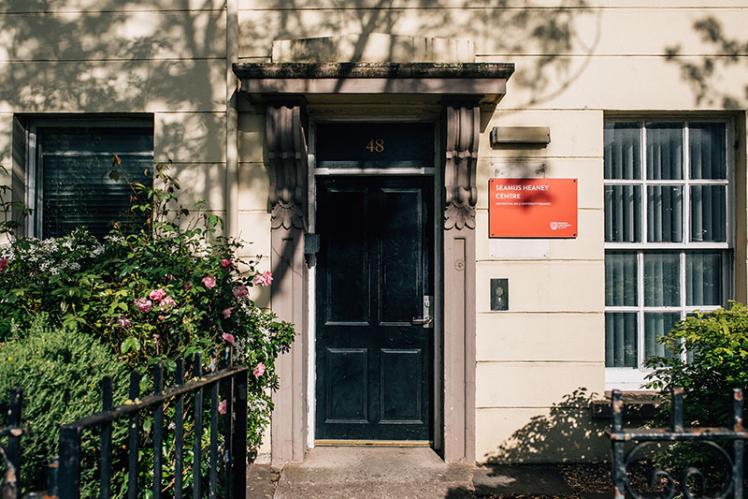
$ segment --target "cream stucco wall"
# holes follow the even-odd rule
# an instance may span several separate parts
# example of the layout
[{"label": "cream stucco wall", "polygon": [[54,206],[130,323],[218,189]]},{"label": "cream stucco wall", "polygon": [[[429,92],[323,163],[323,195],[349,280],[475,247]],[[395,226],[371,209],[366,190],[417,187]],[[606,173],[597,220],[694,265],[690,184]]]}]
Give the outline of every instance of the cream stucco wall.
[{"label": "cream stucco wall", "polygon": [[[515,62],[516,72],[509,82],[507,95],[494,112],[485,116],[478,168],[477,271],[476,455],[478,459],[543,460],[598,458],[608,452],[597,427],[589,421],[585,400],[604,391],[603,320],[604,279],[602,158],[604,117],[607,112],[652,112],[724,111],[725,96],[733,98],[728,104],[743,113],[748,79],[748,54],[739,53],[733,65],[718,44],[705,42],[693,24],[709,16],[718,20],[727,36],[746,42],[744,27],[748,22],[748,0],[505,0],[433,0],[356,0],[237,0],[239,33],[236,49],[239,61],[270,61],[274,41],[345,34],[349,53],[379,58],[407,58],[411,36],[470,39],[478,62]],[[227,1],[221,0],[147,0],[7,0],[0,5],[0,164],[11,168],[12,117],[19,113],[153,113],[156,160],[172,161],[188,204],[206,198],[211,211],[226,214],[228,105],[232,87],[227,77]],[[527,174],[579,178],[579,238],[552,242],[542,247],[488,240],[487,179],[492,176]],[[239,157],[235,225],[230,230],[247,241],[243,256],[259,256],[262,268],[269,268],[270,222],[267,204],[268,178],[263,160],[264,118],[263,110],[239,98]],[[492,126],[549,126],[552,142],[543,149],[491,149],[487,135]],[[738,297],[746,296],[745,205],[745,173],[737,171],[739,211],[737,262]],[[715,99],[696,99],[694,82],[685,77],[681,65],[702,62],[707,56],[721,68],[709,85]],[[498,313],[488,310],[489,278],[506,276],[510,281],[510,312]],[[746,149],[743,126],[737,164],[744,169]],[[666,61],[667,48],[680,45],[680,55]],[[256,297],[269,307],[269,295]]]},{"label": "cream stucco wall", "polygon": [[81,113],[148,113],[153,115],[155,156],[158,162],[171,161],[177,177],[185,187],[184,196],[187,206],[205,198],[213,211],[222,212],[226,157],[226,13],[223,1],[201,2],[180,2],[180,9],[168,1],[139,2],[122,0],[102,1],[70,0],[42,2],[29,2],[10,0],[0,6],[0,127],[0,157],[6,167],[10,166],[11,115],[16,114],[40,115],[63,113],[69,116]]}]

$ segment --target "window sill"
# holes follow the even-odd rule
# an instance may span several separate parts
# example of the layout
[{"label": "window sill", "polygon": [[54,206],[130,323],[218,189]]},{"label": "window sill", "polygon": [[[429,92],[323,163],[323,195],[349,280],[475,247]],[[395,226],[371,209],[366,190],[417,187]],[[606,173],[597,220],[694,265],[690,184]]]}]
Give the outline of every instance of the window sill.
[{"label": "window sill", "polygon": [[606,390],[618,389],[627,392],[644,392],[648,391],[644,387],[647,381],[646,377],[653,372],[649,369],[625,368],[608,368],[605,369],[605,386]]}]

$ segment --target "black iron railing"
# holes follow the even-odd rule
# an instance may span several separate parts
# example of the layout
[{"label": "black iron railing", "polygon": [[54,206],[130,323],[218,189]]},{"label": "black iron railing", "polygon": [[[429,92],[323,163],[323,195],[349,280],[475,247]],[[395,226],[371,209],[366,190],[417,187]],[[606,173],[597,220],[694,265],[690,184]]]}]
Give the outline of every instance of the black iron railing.
[{"label": "black iron railing", "polygon": [[733,395],[731,427],[703,428],[686,428],[684,424],[683,389],[679,388],[672,391],[671,428],[645,429],[623,429],[623,415],[624,405],[621,391],[613,390],[611,405],[613,417],[612,430],[607,434],[612,443],[612,475],[616,499],[622,499],[626,497],[656,497],[671,499],[681,492],[685,498],[698,497],[692,488],[696,481],[702,489],[706,482],[705,473],[692,466],[687,466],[677,479],[665,470],[657,469],[652,470],[652,487],[657,487],[661,489],[657,496],[650,493],[644,495],[632,484],[630,468],[649,452],[656,450],[658,446],[674,442],[686,442],[703,445],[722,460],[727,477],[711,497],[720,498],[743,498],[744,448],[748,435],[743,425],[743,390],[735,389]]},{"label": "black iron railing", "polygon": [[21,390],[11,390],[7,414],[7,426],[0,428],[0,468],[3,472],[0,488],[0,499],[15,499],[20,497],[21,486],[20,481],[21,449],[21,439],[24,431],[21,426],[22,394]]},{"label": "black iron railing", "polygon": [[[173,387],[164,390],[163,369],[159,364],[152,369],[152,393],[140,398],[141,375],[135,370],[130,374],[128,401],[114,408],[112,378],[104,378],[101,383],[102,411],[61,427],[57,460],[48,469],[46,498],[77,499],[81,496],[81,472],[89,457],[84,450],[83,441],[94,437],[98,451],[98,498],[111,498],[114,474],[126,472],[127,498],[132,499],[142,496],[145,490],[151,489],[150,496],[157,499],[165,495],[164,490],[168,488],[168,496],[178,499],[191,494],[194,499],[205,497],[222,498],[244,497],[246,489],[247,442],[247,367],[232,366],[228,355],[225,368],[203,374],[199,355],[194,357],[191,380],[185,382],[185,361],[177,360]],[[15,390],[11,395],[8,427],[0,429],[0,470],[5,469],[0,499],[17,499],[22,489],[20,480],[21,458],[21,393]],[[113,432],[116,422],[127,421],[126,457],[115,462],[113,458]],[[169,462],[169,484],[164,483],[163,449],[166,438],[173,442],[173,462]],[[191,403],[192,417],[188,422],[193,448],[187,449],[185,405]],[[144,443],[151,447],[152,457],[144,463],[140,452]],[[150,417],[149,442],[140,442],[146,419]],[[204,438],[208,439],[207,456],[203,456]],[[167,424],[165,410],[167,403],[171,409]],[[185,464],[185,454],[190,455],[191,461]],[[125,448],[121,445],[115,450],[121,453]],[[138,481],[148,476],[148,483]],[[8,444],[1,445],[7,436]],[[143,470],[144,464],[152,469]]]}]

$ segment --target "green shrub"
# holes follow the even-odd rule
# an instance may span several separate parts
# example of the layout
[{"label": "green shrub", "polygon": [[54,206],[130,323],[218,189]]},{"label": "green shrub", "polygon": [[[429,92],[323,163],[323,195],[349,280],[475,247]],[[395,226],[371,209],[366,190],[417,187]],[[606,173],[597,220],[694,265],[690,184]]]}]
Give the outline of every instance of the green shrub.
[{"label": "green shrub", "polygon": [[[706,313],[698,313],[676,324],[672,331],[663,336],[660,340],[674,356],[654,358],[647,365],[655,371],[649,376],[648,388],[661,391],[668,401],[670,392],[675,387],[682,387],[684,391],[686,423],[693,426],[723,426],[729,423],[733,388],[748,389],[748,307],[739,303],[732,303],[729,308]],[[687,355],[688,363],[680,360]]]},{"label": "green shrub", "polygon": [[[44,316],[38,315],[26,332],[0,345],[0,406],[7,405],[9,392],[14,388],[22,388],[24,399],[22,413],[23,423],[29,432],[22,437],[23,458],[22,473],[23,484],[40,491],[45,485],[42,471],[57,451],[60,426],[101,410],[101,400],[99,382],[103,376],[112,376],[115,388],[115,403],[121,403],[126,399],[127,370],[123,363],[119,362],[110,350],[94,338],[80,331],[48,327]],[[89,482],[94,470],[83,466],[84,483]],[[94,456],[94,448],[88,448],[87,456]],[[122,437],[116,435],[115,442]]]},{"label": "green shrub", "polygon": [[251,298],[252,288],[269,286],[272,279],[270,272],[259,272],[257,259],[243,259],[235,255],[241,243],[221,235],[222,220],[201,208],[190,211],[178,205],[179,184],[166,173],[166,165],[157,165],[155,187],[133,184],[132,216],[144,221],[140,231],[125,233],[115,226],[101,242],[82,229],[55,239],[16,238],[7,248],[0,248],[0,342],[14,334],[14,330],[25,332],[35,314],[46,313],[52,325],[89,334],[108,347],[116,358],[130,367],[145,370],[150,364],[163,363],[166,369],[166,379],[170,381],[175,359],[201,353],[206,364],[215,362],[210,353],[219,353],[231,345],[236,362],[245,364],[250,368],[248,439],[250,446],[258,446],[272,408],[271,391],[278,386],[274,359],[289,348],[294,336],[293,328],[256,304]]},{"label": "green shrub", "polygon": [[[278,387],[275,359],[290,347],[294,337],[293,327],[252,301],[252,289],[271,285],[272,274],[258,270],[259,259],[241,259],[236,254],[242,243],[221,235],[222,220],[201,207],[190,211],[178,205],[179,184],[166,173],[168,165],[156,165],[153,187],[133,183],[131,217],[143,221],[140,230],[125,232],[116,226],[100,241],[81,229],[62,237],[44,240],[19,237],[0,249],[0,351],[10,358],[10,351],[30,350],[23,358],[26,363],[44,363],[40,344],[31,349],[29,343],[40,334],[33,317],[44,314],[58,341],[50,345],[63,348],[60,338],[80,338],[83,343],[96,344],[96,356],[112,359],[110,364],[91,363],[75,392],[97,397],[96,384],[108,371],[99,365],[124,366],[144,371],[156,362],[164,365],[166,384],[172,383],[175,360],[201,353],[206,367],[217,362],[217,357],[227,348],[232,348],[235,363],[247,365],[250,370],[248,392],[248,445],[256,449],[269,422],[272,405],[271,391]],[[30,404],[47,404],[64,400],[71,368],[49,362],[49,380],[66,380],[49,384],[41,395],[31,390],[26,397]],[[35,425],[40,416],[43,424],[54,424],[43,411],[26,412],[23,420]],[[38,455],[56,452],[56,440],[38,442]],[[96,411],[98,404],[78,404],[75,414],[78,418]],[[8,374],[5,387],[13,386],[19,382]],[[147,463],[151,451],[142,450],[141,463]],[[0,235],[11,230],[0,218]],[[118,389],[126,388],[127,381],[116,382]],[[73,366],[86,366],[74,359]],[[148,438],[147,428],[141,437]],[[166,451],[165,463],[171,459]],[[38,470],[30,465],[24,469]]]},{"label": "green shrub", "polygon": [[[680,387],[684,388],[684,419],[686,426],[703,427],[731,426],[732,412],[733,388],[741,388],[748,392],[748,307],[739,303],[732,303],[728,309],[720,309],[707,313],[697,313],[676,324],[672,330],[659,340],[673,356],[654,358],[647,365],[655,370],[648,377],[648,388],[660,390],[663,400],[655,425],[667,427],[670,423],[672,388]],[[699,468],[707,479],[705,483],[691,483],[695,491],[701,490],[701,494],[715,494],[724,483],[730,471],[715,449],[701,444],[683,443],[665,447],[655,457],[655,463],[679,477],[681,472],[689,467]],[[730,455],[731,449],[726,447],[725,451]]]}]

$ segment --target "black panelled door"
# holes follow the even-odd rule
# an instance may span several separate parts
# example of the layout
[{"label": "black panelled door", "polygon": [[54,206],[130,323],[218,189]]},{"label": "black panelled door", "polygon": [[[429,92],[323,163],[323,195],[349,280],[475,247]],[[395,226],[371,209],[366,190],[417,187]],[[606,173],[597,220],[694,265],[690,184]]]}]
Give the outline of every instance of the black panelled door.
[{"label": "black panelled door", "polygon": [[431,177],[407,178],[370,177],[360,178],[334,177],[317,182],[317,230],[321,237],[316,283],[316,439],[430,440],[432,427],[431,400],[432,391],[433,327],[425,317],[424,298],[433,295],[432,248],[432,181]]}]

